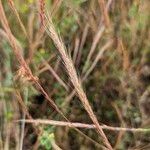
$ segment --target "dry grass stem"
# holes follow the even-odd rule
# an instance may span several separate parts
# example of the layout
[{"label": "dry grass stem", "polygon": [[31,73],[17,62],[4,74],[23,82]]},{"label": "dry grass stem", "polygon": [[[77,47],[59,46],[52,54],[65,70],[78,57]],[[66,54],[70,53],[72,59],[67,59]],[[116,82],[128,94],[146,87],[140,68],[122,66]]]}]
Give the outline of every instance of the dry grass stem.
[{"label": "dry grass stem", "polygon": [[17,18],[21,28],[25,36],[28,38],[28,34],[27,33],[24,25],[17,10],[16,8],[13,0],[8,0],[9,3],[12,10],[16,16],[16,18]]},{"label": "dry grass stem", "polygon": [[48,64],[43,58],[43,61],[47,69],[46,70],[48,69],[50,72],[59,83],[61,85],[68,91],[68,86],[66,84],[55,71],[50,64]]},{"label": "dry grass stem", "polygon": [[[32,120],[26,119],[25,122],[28,123],[33,123],[37,125],[40,124],[50,125],[59,126],[66,126],[72,128],[72,127],[83,128],[91,129],[95,129],[97,127],[93,124],[89,124],[79,123],[69,122],[71,123],[62,121],[48,120],[36,119]],[[150,132],[150,128],[130,128],[118,127],[114,127],[105,125],[101,125],[101,128],[107,130],[116,131],[120,132],[118,131],[134,132]],[[18,120],[14,122],[19,122],[23,120]]]},{"label": "dry grass stem", "polygon": [[[105,17],[101,19],[99,24],[98,31],[98,33],[97,31],[93,39],[92,46],[91,47],[88,55],[83,68],[83,73],[86,71],[89,66],[90,60],[98,44],[98,43],[102,36],[106,28],[105,22],[104,24],[103,21]],[[113,0],[109,0],[107,3],[106,7],[106,11],[108,11]],[[101,0],[99,1],[104,1],[102,0]]]},{"label": "dry grass stem", "polygon": [[109,25],[110,27],[110,21],[107,9],[105,5],[105,1],[103,0],[98,0],[99,5],[100,7],[101,13],[104,18],[105,25],[108,27]]},{"label": "dry grass stem", "polygon": [[83,68],[83,74],[85,72],[89,65],[90,61],[91,58],[97,46],[99,41],[102,36],[103,33],[105,29],[105,26],[103,25],[101,26],[100,27],[100,28],[94,37],[90,51],[85,62],[85,64]]},{"label": "dry grass stem", "polygon": [[112,149],[112,148],[106,136],[98,122],[97,118],[96,117],[93,112],[86,95],[77,76],[77,74],[72,61],[70,57],[68,55],[66,51],[66,49],[62,41],[58,35],[55,30],[52,22],[50,17],[48,18],[46,18],[48,22],[47,23],[46,30],[49,36],[50,36],[59,52],[64,63],[68,74],[72,83],[73,84],[76,91],[84,107],[91,119],[95,125],[98,132],[102,138],[103,142],[106,146],[107,148]]},{"label": "dry grass stem", "polygon": [[105,51],[113,44],[113,40],[111,40],[107,42],[99,51],[96,57],[93,62],[89,68],[86,72],[82,79],[83,82],[89,75],[93,70],[97,64],[98,62],[102,57]]}]

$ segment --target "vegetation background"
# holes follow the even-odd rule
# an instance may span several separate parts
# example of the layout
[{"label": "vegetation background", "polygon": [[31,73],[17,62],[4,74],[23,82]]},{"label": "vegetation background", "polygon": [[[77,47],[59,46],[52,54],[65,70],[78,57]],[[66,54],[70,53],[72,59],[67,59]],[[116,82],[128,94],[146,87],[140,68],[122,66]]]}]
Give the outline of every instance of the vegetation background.
[{"label": "vegetation background", "polygon": [[150,47],[150,0],[132,0],[128,1],[124,0],[0,0],[0,150],[22,150],[49,150],[53,149],[58,150],[62,149],[67,150],[97,150],[101,149],[132,150],[150,150]]}]

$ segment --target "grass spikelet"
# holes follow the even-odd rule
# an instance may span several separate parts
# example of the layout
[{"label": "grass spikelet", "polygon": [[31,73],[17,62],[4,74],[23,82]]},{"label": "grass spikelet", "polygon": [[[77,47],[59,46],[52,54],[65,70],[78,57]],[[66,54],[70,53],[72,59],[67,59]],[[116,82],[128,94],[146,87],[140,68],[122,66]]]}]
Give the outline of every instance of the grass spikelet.
[{"label": "grass spikelet", "polygon": [[111,150],[112,148],[106,136],[98,122],[98,121],[92,109],[85,93],[83,90],[82,86],[78,78],[76,71],[74,67],[73,62],[67,53],[67,51],[61,39],[56,32],[53,24],[51,18],[48,18],[46,15],[47,25],[46,27],[48,35],[50,36],[54,43],[56,47],[59,52],[64,63],[68,74],[72,83],[73,84],[76,91],[83,105],[89,116],[95,125],[98,132],[102,138],[103,142],[106,146],[108,148]]}]

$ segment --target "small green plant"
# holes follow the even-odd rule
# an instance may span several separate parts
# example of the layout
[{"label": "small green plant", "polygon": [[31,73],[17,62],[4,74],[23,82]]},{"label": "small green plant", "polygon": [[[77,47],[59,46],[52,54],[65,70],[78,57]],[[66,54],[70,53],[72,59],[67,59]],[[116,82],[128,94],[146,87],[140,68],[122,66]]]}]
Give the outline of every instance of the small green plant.
[{"label": "small green plant", "polygon": [[45,150],[52,150],[52,142],[54,142],[55,141],[54,136],[54,127],[52,126],[47,126],[47,127],[43,129],[43,132],[40,138],[40,142],[41,146],[45,148]]}]

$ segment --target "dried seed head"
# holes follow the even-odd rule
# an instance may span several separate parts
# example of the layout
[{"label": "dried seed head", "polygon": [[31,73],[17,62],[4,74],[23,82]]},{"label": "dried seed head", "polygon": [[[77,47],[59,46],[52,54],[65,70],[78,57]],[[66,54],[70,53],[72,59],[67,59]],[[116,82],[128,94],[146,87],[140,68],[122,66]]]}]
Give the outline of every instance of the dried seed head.
[{"label": "dried seed head", "polygon": [[17,79],[21,80],[22,83],[26,83],[27,82],[28,83],[36,80],[37,81],[38,81],[38,77],[33,76],[30,74],[29,74],[28,70],[25,69],[25,67],[21,66],[17,72],[17,75],[15,76],[15,80],[19,80]]},{"label": "dried seed head", "polygon": [[40,11],[39,9],[40,22],[40,27],[42,28],[44,26],[45,20],[45,0],[39,0],[39,4],[40,6],[39,5],[40,9],[39,7]]},{"label": "dried seed head", "polygon": [[13,0],[8,0],[8,2],[12,8],[14,5],[14,4]]}]

